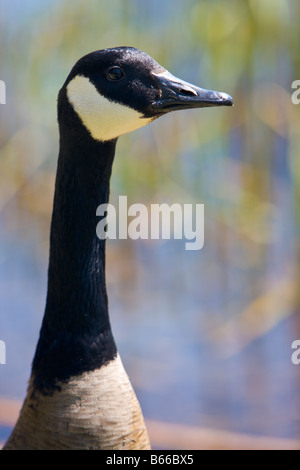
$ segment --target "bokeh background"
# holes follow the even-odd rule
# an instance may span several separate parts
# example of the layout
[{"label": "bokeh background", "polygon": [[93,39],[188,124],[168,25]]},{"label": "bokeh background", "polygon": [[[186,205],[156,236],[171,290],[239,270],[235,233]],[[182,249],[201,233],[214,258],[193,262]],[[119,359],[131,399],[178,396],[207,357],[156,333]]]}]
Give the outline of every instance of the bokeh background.
[{"label": "bokeh background", "polygon": [[179,448],[299,447],[300,427],[300,367],[291,362],[291,343],[300,337],[299,307],[300,155],[300,107],[291,102],[292,82],[300,78],[300,4],[298,0],[75,0],[0,0],[0,79],[7,83],[6,104],[0,106],[0,336],[6,345],[6,365],[0,365],[0,442],[7,437],[25,393],[45,304],[50,223],[58,147],[56,112],[57,93],[74,63],[83,55],[94,50],[121,45],[134,46],[147,52],[174,74],[200,86],[230,93],[234,97],[235,108],[215,108],[174,113],[119,139],[111,184],[111,202],[117,203],[119,195],[127,195],[129,203],[203,203],[205,207],[205,244],[201,251],[185,251],[184,240],[133,240],[109,241],[107,245],[107,281],[113,330],[124,363],[138,396],[156,448]]}]

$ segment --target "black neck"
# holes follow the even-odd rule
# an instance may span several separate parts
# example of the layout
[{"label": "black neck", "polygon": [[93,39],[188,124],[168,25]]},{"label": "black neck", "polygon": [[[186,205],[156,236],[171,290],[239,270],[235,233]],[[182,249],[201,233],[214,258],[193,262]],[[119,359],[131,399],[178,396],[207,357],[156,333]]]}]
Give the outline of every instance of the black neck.
[{"label": "black neck", "polygon": [[55,386],[56,380],[66,380],[71,376],[100,367],[114,358],[116,354],[116,347],[112,336],[109,319],[105,275],[105,240],[100,240],[96,234],[96,210],[98,205],[109,202],[109,184],[116,142],[101,143],[93,140],[79,122],[64,123],[60,125],[61,136],[51,229],[49,270],[48,275],[48,292],[45,313],[33,365],[33,372],[36,386],[43,389],[50,389]]}]

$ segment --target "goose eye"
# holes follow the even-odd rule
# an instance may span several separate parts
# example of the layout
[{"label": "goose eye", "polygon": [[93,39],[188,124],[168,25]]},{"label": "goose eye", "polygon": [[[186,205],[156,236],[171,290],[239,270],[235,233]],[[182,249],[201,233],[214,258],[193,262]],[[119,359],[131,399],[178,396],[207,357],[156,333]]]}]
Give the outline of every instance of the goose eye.
[{"label": "goose eye", "polygon": [[108,79],[113,81],[120,80],[124,75],[124,73],[122,69],[116,66],[111,68],[107,71],[107,75],[106,73]]}]

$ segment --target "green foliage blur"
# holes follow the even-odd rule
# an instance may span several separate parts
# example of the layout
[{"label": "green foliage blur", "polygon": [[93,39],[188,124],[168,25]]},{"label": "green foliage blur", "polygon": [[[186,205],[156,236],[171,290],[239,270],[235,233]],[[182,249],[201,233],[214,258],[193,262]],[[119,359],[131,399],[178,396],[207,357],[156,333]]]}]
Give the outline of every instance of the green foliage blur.
[{"label": "green foliage blur", "polygon": [[7,106],[1,109],[0,143],[1,147],[1,208],[16,194],[23,210],[36,213],[48,220],[52,205],[52,190],[57,158],[58,140],[56,117],[56,99],[58,91],[76,60],[92,50],[120,45],[131,45],[146,51],[174,74],[203,87],[228,92],[234,97],[235,108],[175,113],[135,133],[122,137],[119,142],[112,183],[112,198],[123,193],[140,202],[160,201],[162,197],[170,200],[203,201],[209,214],[218,222],[247,240],[249,250],[260,259],[261,253],[272,241],[272,220],[281,216],[276,205],[276,192],[292,191],[292,203],[298,220],[299,174],[299,108],[291,103],[291,82],[300,77],[298,48],[300,35],[296,19],[300,17],[299,2],[291,0],[236,0],[222,1],[176,0],[161,1],[111,0],[25,2],[14,1],[10,3],[2,0],[0,22],[0,51],[1,77],[7,84]]}]

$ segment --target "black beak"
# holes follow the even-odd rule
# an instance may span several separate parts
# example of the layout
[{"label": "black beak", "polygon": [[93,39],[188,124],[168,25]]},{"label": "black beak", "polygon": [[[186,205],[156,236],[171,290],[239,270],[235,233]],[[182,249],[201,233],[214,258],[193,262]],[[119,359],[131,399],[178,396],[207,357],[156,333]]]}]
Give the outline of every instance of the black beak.
[{"label": "black beak", "polygon": [[152,104],[153,109],[159,113],[166,113],[175,110],[195,108],[217,106],[233,106],[233,100],[231,96],[226,93],[208,90],[197,87],[174,76],[167,71],[160,73],[151,73],[157,83],[161,92],[161,97]]}]

